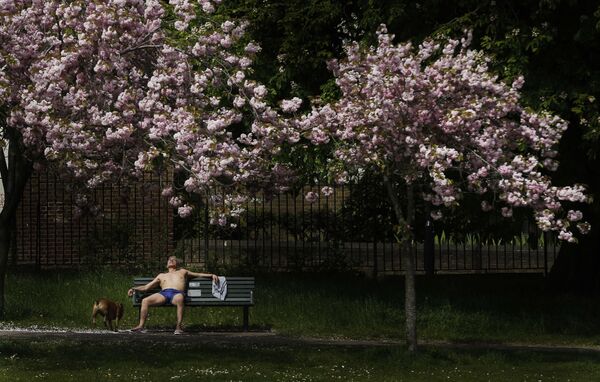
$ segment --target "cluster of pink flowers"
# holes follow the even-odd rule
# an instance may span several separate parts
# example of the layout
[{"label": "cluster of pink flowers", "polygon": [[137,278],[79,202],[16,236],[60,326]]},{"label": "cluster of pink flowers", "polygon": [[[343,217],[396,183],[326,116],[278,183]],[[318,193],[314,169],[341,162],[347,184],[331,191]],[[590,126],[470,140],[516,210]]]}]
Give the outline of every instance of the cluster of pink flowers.
[{"label": "cluster of pink flowers", "polygon": [[503,84],[488,68],[488,58],[480,52],[468,48],[469,35],[461,41],[452,39],[441,43],[429,40],[415,48],[409,43],[395,44],[383,25],[378,32],[378,46],[362,50],[356,41],[345,46],[346,58],[329,62],[343,96],[338,101],[322,106],[313,107],[312,111],[295,121],[297,128],[315,145],[336,142],[330,164],[332,178],[345,182],[359,171],[370,167],[380,172],[391,171],[409,183],[420,183],[424,188],[423,198],[438,208],[431,213],[434,218],[442,218],[442,208],[457,207],[465,192],[474,192],[482,197],[482,210],[500,209],[503,216],[510,217],[515,207],[532,207],[539,226],[544,230],[558,231],[561,239],[575,241],[573,230],[576,226],[582,233],[589,229],[589,224],[579,221],[582,217],[579,211],[564,212],[563,202],[588,202],[584,186],[560,187],[552,186],[547,172],[556,169],[556,146],[567,126],[564,120],[545,112],[537,113],[519,104],[519,90],[525,81],[520,76],[511,85]]},{"label": "cluster of pink flowers", "polygon": [[[215,186],[223,186],[228,198],[214,203],[215,219],[222,223],[224,217],[238,214],[245,195],[262,188],[283,189],[290,172],[282,165],[275,166],[272,157],[277,154],[282,142],[299,140],[298,132],[287,127],[277,111],[265,104],[266,87],[247,78],[253,57],[261,48],[245,37],[246,23],[233,21],[210,21],[218,0],[171,0],[167,3],[154,0],[60,1],[0,0],[0,107],[8,109],[7,127],[20,134],[28,150],[27,156],[36,162],[53,161],[89,189],[110,180],[121,179],[171,167],[186,174],[185,191],[210,195]],[[237,140],[228,127],[241,121],[243,111],[254,115],[252,132]],[[193,212],[183,195],[183,190],[164,190],[168,194],[177,194],[170,199],[183,217]],[[285,112],[292,112],[300,106],[300,100],[294,99],[281,103]]]},{"label": "cluster of pink flowers", "polygon": [[[184,192],[206,195],[213,208],[211,218],[215,224],[227,225],[229,216],[239,216],[248,196],[259,190],[274,192],[285,190],[293,171],[275,160],[284,144],[297,144],[303,135],[315,145],[333,143],[335,147],[329,164],[332,176],[338,183],[360,178],[366,167],[394,173],[407,182],[424,184],[423,197],[435,207],[432,216],[442,218],[442,208],[456,208],[466,191],[481,194],[483,211],[498,208],[508,218],[516,207],[531,206],[541,229],[557,231],[561,239],[575,241],[574,230],[590,231],[580,212],[570,209],[569,203],[588,201],[584,186],[554,187],[546,173],[557,168],[556,145],[568,124],[550,113],[536,113],[518,104],[523,77],[509,86],[499,81],[488,69],[486,56],[468,48],[469,37],[440,43],[427,40],[417,48],[408,43],[396,45],[383,26],[378,33],[379,46],[364,51],[357,42],[346,46],[346,59],[329,63],[343,96],[339,101],[316,107],[301,117],[295,116],[303,102],[298,98],[281,101],[279,111],[267,103],[268,88],[250,78],[252,60],[261,47],[245,38],[245,22],[211,20],[217,0],[170,0],[168,4],[154,0],[58,1],[0,0],[0,108],[7,110],[6,128],[22,139],[33,162],[54,161],[89,189],[108,181],[171,168],[186,175],[182,190],[167,188],[163,192],[182,217],[193,213]],[[235,138],[230,127],[240,122],[245,113],[253,116],[251,131]],[[306,197],[318,201],[318,192]],[[320,191],[326,196],[333,191],[325,188]],[[222,189],[217,196],[213,191],[218,185]]]}]

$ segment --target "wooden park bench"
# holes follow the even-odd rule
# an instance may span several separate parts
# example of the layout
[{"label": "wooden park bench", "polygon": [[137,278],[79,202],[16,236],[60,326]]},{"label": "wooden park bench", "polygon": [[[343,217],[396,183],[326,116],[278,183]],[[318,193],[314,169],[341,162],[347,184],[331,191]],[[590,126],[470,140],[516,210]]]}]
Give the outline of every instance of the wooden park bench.
[{"label": "wooden park bench", "polygon": [[[255,281],[254,277],[226,277],[227,285],[227,294],[225,300],[220,300],[212,295],[212,279],[196,278],[188,280],[187,291],[185,299],[185,306],[192,307],[214,306],[215,307],[243,307],[243,327],[244,331],[248,331],[249,311],[249,307],[254,306],[253,293]],[[138,307],[141,311],[141,300],[147,296],[160,291],[160,287],[146,292],[135,291],[132,297],[133,306]],[[134,287],[146,285],[155,278],[150,277],[134,278],[133,285]],[[161,305],[164,306],[172,306],[170,305]]]}]

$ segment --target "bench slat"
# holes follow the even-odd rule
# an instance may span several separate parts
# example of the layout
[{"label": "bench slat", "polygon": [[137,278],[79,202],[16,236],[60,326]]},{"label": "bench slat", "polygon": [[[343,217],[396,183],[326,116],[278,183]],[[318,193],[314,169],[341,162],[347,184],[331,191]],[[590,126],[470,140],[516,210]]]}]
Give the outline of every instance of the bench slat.
[{"label": "bench slat", "polygon": [[[227,280],[240,281],[249,281],[254,282],[254,277],[226,277]],[[133,279],[135,280],[133,281],[150,281],[154,279],[154,277],[138,277]],[[209,278],[193,278],[188,280],[192,281],[211,281],[211,279]]]},{"label": "bench slat", "polygon": [[245,298],[233,298],[225,300],[222,301],[214,298],[194,298],[190,299],[186,299],[186,303],[195,303],[208,302],[212,302],[220,304],[235,303],[251,303],[253,302],[249,299]]},{"label": "bench slat", "polygon": [[[227,285],[237,285],[253,287],[255,282],[251,280],[231,280],[227,279]],[[212,285],[212,280],[200,280],[196,279],[194,280],[189,280],[187,284],[198,285]],[[146,280],[134,280],[133,282],[134,286],[145,285],[155,279],[148,279]]]},{"label": "bench slat", "polygon": [[[255,305],[251,303],[223,303],[203,302],[195,302],[197,303],[192,303],[186,304],[186,307],[251,307]],[[167,305],[162,305],[163,307]]]}]

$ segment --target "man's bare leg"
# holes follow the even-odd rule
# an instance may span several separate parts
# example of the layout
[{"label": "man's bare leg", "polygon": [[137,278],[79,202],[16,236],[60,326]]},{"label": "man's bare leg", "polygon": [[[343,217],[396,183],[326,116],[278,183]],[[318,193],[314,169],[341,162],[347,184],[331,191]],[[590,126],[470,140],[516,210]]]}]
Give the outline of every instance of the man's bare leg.
[{"label": "man's bare leg", "polygon": [[131,330],[140,330],[144,328],[148,312],[150,306],[155,306],[164,304],[166,302],[166,298],[159,293],[155,293],[143,299],[141,305],[140,319],[139,324]]},{"label": "man's bare leg", "polygon": [[177,320],[176,331],[181,331],[182,329],[182,325],[184,309],[184,298],[183,294],[178,294],[173,297],[172,302],[173,305],[176,305],[177,311]]}]

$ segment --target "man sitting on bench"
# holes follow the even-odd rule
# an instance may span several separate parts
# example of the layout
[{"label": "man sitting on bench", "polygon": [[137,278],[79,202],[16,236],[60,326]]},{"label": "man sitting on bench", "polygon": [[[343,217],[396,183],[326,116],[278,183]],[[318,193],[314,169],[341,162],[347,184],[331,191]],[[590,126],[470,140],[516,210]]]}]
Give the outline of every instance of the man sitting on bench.
[{"label": "man sitting on bench", "polygon": [[159,274],[154,280],[143,286],[136,287],[128,289],[128,296],[132,296],[137,291],[144,292],[160,286],[161,291],[153,294],[144,298],[141,303],[140,320],[138,325],[130,330],[133,332],[140,332],[144,331],[144,327],[148,312],[149,306],[156,306],[166,304],[176,305],[177,309],[177,324],[174,334],[183,334],[182,327],[185,293],[187,278],[203,277],[212,278],[213,282],[219,283],[218,277],[214,274],[202,273],[195,273],[179,267],[181,261],[174,256],[169,256],[167,263],[168,272]]}]

